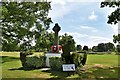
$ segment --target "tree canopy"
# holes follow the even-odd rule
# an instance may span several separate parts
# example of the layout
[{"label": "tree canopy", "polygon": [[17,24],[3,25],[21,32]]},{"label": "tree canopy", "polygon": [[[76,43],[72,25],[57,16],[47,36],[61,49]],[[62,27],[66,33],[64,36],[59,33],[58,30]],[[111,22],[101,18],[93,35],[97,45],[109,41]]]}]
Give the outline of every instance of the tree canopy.
[{"label": "tree canopy", "polygon": [[109,43],[100,43],[96,46],[94,46],[92,47],[92,51],[96,52],[99,51],[97,52],[102,52],[115,51],[115,47],[113,43],[107,42]]},{"label": "tree canopy", "polygon": [[[14,45],[18,45],[23,46],[23,44],[26,44],[31,45],[33,41],[34,39],[34,41],[38,41],[39,37],[40,36],[48,29],[51,22],[51,18],[48,17],[48,13],[51,8],[50,3],[51,2],[18,2],[20,3],[16,2],[2,2],[2,6],[0,6],[0,11],[2,12],[2,16],[0,18],[1,19],[0,22],[2,26],[0,27],[2,30],[2,37],[0,38],[2,41],[3,49],[7,49],[7,44],[13,44],[14,42]],[[11,46],[13,45],[9,45]]]},{"label": "tree canopy", "polygon": [[66,64],[67,63],[68,63],[72,62],[70,60],[70,52],[74,50],[75,50],[75,42],[72,36],[65,33],[66,34],[62,35],[59,42],[61,42],[58,44],[62,45],[63,52],[62,56],[64,60],[65,59]]},{"label": "tree canopy", "polygon": [[[108,22],[106,23],[110,24],[114,24],[118,23],[119,20],[120,22],[120,0],[106,0],[102,2],[101,3],[101,8],[106,7],[107,7],[107,6],[112,8],[117,7],[117,9],[109,15],[108,16]],[[118,9],[118,7],[119,7],[119,8]]]},{"label": "tree canopy", "polygon": [[120,45],[120,34],[116,35],[113,35],[113,42],[115,43],[119,43]]}]

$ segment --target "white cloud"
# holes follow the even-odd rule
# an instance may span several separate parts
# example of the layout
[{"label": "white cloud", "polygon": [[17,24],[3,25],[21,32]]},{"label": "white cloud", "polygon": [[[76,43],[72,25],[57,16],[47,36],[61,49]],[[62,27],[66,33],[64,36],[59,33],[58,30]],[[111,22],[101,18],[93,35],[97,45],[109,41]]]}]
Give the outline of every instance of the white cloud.
[{"label": "white cloud", "polygon": [[75,6],[71,4],[69,4],[63,0],[54,0],[56,1],[52,1],[51,5],[52,9],[49,14],[49,15],[53,20],[54,21],[56,19],[60,19],[65,16],[65,15],[69,13],[73,10],[74,10],[74,8]]},{"label": "white cloud", "polygon": [[88,16],[88,19],[93,20],[97,20],[97,16],[93,10],[91,13],[92,14]]},{"label": "white cloud", "polygon": [[85,29],[89,30],[93,32],[98,32],[98,30],[96,28],[87,26],[80,26],[81,29]]},{"label": "white cloud", "polygon": [[[112,42],[112,39],[106,38],[107,37],[96,36],[92,36],[84,34],[82,34],[75,32],[76,33],[70,32],[66,32],[67,34],[72,35],[77,45],[78,44],[79,44],[83,46],[86,45],[90,47],[95,46],[96,46],[100,43],[103,43]],[[59,33],[62,35],[65,33],[61,32]]]},{"label": "white cloud", "polygon": [[79,26],[83,29],[92,29],[92,27],[84,26]]},{"label": "white cloud", "polygon": [[[86,2],[85,4],[89,4],[89,2],[99,2],[100,0],[96,1],[96,0],[48,0],[48,1],[51,1],[51,7],[52,7],[52,10],[50,12],[49,15],[54,20],[54,19],[61,19],[63,16],[71,12],[71,11],[75,10],[78,7],[77,5],[84,4],[82,2]],[[91,13],[91,16],[89,16],[90,19],[96,19],[98,17],[95,15],[94,11]],[[76,3],[76,4],[73,4],[73,3]],[[80,3],[80,4],[79,4]],[[77,6],[77,7],[76,6]]]}]

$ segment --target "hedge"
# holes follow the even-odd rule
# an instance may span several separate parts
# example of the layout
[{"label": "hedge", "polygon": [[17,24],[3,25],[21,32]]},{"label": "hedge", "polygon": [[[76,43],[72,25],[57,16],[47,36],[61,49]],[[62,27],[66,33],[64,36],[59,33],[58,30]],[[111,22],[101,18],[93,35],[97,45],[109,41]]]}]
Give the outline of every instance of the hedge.
[{"label": "hedge", "polygon": [[27,56],[26,59],[26,61],[28,68],[39,68],[44,67],[46,62],[45,61],[46,57],[44,56]]},{"label": "hedge", "polygon": [[62,58],[60,57],[50,57],[49,60],[49,62],[51,70],[60,70],[58,71],[62,70]]},{"label": "hedge", "polygon": [[85,63],[82,62],[87,62],[83,60],[87,58],[87,55],[82,53],[83,54],[79,53],[72,53],[71,58],[73,65],[74,63],[76,68],[79,67],[83,66]]}]

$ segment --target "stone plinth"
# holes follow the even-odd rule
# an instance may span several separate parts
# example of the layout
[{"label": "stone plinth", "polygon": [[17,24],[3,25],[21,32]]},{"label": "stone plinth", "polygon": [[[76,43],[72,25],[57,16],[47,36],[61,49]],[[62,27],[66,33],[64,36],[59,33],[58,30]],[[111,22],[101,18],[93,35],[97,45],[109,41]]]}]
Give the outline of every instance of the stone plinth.
[{"label": "stone plinth", "polygon": [[49,60],[50,57],[61,57],[61,54],[59,53],[47,53],[49,54],[45,54],[46,58],[46,66],[49,67],[50,67]]}]

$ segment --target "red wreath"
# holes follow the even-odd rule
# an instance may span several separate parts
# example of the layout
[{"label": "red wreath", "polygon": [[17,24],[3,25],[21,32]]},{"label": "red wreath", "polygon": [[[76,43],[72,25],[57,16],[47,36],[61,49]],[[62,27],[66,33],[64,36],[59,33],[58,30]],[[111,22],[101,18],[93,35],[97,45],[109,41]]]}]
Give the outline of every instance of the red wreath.
[{"label": "red wreath", "polygon": [[58,45],[54,45],[50,48],[52,48],[52,52],[55,53],[59,52],[59,50],[62,50],[62,46],[60,45],[56,46]]}]

